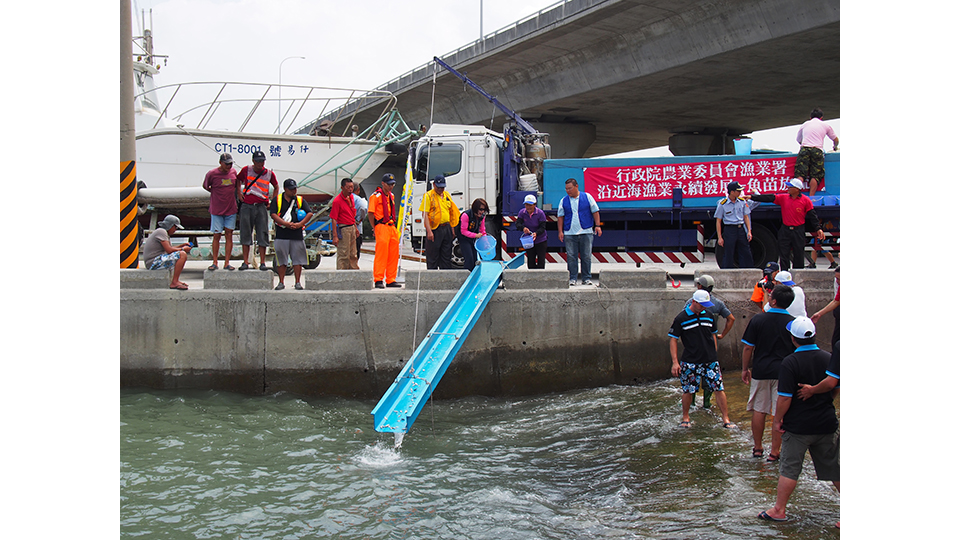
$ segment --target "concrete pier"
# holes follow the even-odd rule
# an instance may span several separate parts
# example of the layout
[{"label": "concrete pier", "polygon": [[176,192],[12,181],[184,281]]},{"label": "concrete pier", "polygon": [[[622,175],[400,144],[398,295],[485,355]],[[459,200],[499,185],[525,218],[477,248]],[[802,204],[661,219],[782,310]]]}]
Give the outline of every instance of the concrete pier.
[{"label": "concrete pier", "polygon": [[[220,389],[252,394],[267,394],[283,391],[306,395],[329,395],[379,399],[453,297],[468,273],[464,271],[406,271],[404,289],[373,289],[369,271],[305,270],[305,291],[293,291],[293,276],[287,276],[285,291],[196,287],[184,292],[160,288],[120,288],[121,387]],[[693,292],[691,275],[675,290],[661,268],[644,270],[614,264],[595,272],[596,286],[567,287],[565,271],[558,267],[542,271],[510,270],[435,391],[438,398],[478,395],[527,395],[614,384],[626,384],[671,377],[667,330]],[[748,300],[761,270],[707,270],[717,281],[715,292],[738,318],[733,331],[720,342],[720,360],[730,382],[739,377],[742,333],[749,319],[761,309]],[[808,314],[816,311],[832,299],[832,270],[798,270],[793,277],[806,291]],[[253,270],[228,276],[230,280],[277,281],[275,274]],[[822,348],[829,349],[834,317],[827,315],[817,326]],[[219,288],[225,281],[224,270],[203,273]]]}]

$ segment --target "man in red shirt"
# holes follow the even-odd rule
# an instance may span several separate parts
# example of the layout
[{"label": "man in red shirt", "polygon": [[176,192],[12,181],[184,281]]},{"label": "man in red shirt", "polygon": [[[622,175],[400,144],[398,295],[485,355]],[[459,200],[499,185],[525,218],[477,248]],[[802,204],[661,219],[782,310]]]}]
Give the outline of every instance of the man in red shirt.
[{"label": "man in red shirt", "polygon": [[787,194],[749,195],[745,197],[758,202],[771,202],[781,207],[782,224],[778,232],[778,239],[780,258],[780,269],[784,271],[790,269],[791,251],[793,252],[793,267],[799,269],[804,267],[805,226],[809,223],[811,228],[815,229],[815,234],[818,239],[823,240],[824,236],[819,220],[813,210],[812,201],[806,196],[802,194],[803,184],[801,180],[795,178],[789,181]]},{"label": "man in red shirt", "polygon": [[267,205],[269,201],[269,187],[273,186],[273,193],[279,194],[279,186],[275,174],[264,166],[265,154],[261,151],[254,151],[252,157],[253,165],[243,167],[237,175],[237,191],[236,198],[243,203],[239,211],[240,225],[240,237],[243,253],[243,262],[238,270],[250,269],[248,264],[250,249],[253,243],[253,231],[256,230],[256,236],[260,257],[260,270],[267,272],[268,268],[265,263],[266,248],[269,244]]},{"label": "man in red shirt", "polygon": [[356,238],[357,234],[356,219],[356,210],[353,199],[354,182],[349,178],[343,178],[341,182],[341,193],[334,197],[329,216],[333,223],[334,230],[332,236],[332,241],[337,247],[337,269],[359,269]]},{"label": "man in red shirt", "polygon": [[233,233],[235,229],[237,209],[236,187],[237,179],[236,172],[233,168],[233,159],[230,153],[225,153],[220,156],[219,167],[206,172],[202,186],[210,195],[209,211],[211,215],[211,230],[213,234],[212,249],[212,256],[213,262],[208,270],[216,270],[218,266],[220,239],[222,235],[226,233],[225,257],[224,270],[235,270],[229,263],[233,246]]}]

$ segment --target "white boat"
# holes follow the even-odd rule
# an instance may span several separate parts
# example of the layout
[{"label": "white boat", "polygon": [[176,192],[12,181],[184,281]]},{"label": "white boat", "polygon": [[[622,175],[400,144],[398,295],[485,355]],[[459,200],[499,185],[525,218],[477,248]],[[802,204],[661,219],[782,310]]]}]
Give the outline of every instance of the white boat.
[{"label": "white boat", "polygon": [[[394,108],[397,99],[389,92],[367,90],[235,82],[198,82],[156,86],[153,78],[159,71],[149,31],[145,31],[140,55],[134,58],[137,168],[140,203],[165,208],[205,208],[210,194],[201,188],[205,173],[218,166],[220,153],[231,153],[237,170],[252,163],[252,152],[261,151],[266,155],[266,167],[275,172],[279,183],[291,177],[300,185],[299,193],[312,203],[327,200],[339,191],[339,180],[345,177],[364,179],[373,173],[391,153],[402,153],[415,132],[409,129]],[[319,123],[315,120],[348,109],[347,104],[363,106],[382,102],[383,112],[377,122],[363,130],[353,124],[353,117],[333,117]],[[311,119],[294,129],[303,119]]]}]

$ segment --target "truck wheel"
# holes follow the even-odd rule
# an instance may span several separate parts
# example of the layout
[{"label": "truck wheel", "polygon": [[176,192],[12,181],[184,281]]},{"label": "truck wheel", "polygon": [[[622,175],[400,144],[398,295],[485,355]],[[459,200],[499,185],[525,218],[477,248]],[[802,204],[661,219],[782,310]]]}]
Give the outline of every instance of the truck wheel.
[{"label": "truck wheel", "polygon": [[[272,268],[273,272],[279,275],[279,268],[275,255],[272,260]],[[285,276],[293,275],[294,272],[292,264],[286,268]]]},{"label": "truck wheel", "polygon": [[454,235],[452,246],[452,255],[451,262],[454,268],[458,269],[462,269],[464,266],[464,259],[458,235]]},{"label": "truck wheel", "polygon": [[778,261],[779,257],[779,250],[776,235],[769,229],[762,225],[754,225],[752,229],[753,237],[750,246],[753,258],[755,268],[763,268],[767,262]]}]

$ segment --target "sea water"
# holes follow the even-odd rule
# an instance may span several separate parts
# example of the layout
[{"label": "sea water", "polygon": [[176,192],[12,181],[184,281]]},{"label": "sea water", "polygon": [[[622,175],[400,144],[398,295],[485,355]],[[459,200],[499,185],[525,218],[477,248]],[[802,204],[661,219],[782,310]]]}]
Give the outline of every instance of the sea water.
[{"label": "sea water", "polygon": [[[731,419],[739,423],[740,430],[723,429],[716,410],[693,409],[693,428],[679,428],[681,392],[676,381],[602,388],[520,398],[470,398],[429,402],[403,441],[373,431],[372,400],[305,398],[287,394],[257,397],[210,391],[121,391],[120,531],[123,537],[168,538],[448,538],[452,539],[687,538],[838,538],[839,496],[830,483],[816,481],[809,457],[788,507],[788,523],[759,521],[757,513],[774,505],[778,466],[751,457],[752,439],[745,406],[747,387],[735,379],[726,381]],[[765,437],[769,451],[769,424]]]}]

